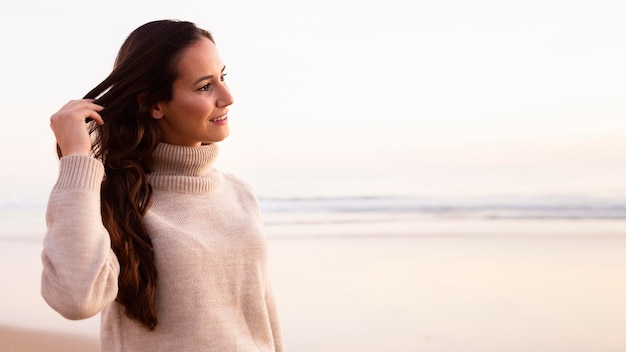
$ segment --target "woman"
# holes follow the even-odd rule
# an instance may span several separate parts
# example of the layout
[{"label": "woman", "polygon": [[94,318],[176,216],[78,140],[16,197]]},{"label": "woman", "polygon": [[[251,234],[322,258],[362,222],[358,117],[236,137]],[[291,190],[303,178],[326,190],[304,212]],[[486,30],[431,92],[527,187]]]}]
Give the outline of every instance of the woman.
[{"label": "woman", "polygon": [[121,47],[111,74],[81,100],[71,101],[51,117],[51,126],[57,141],[60,160],[58,179],[50,195],[47,213],[47,231],[43,249],[42,295],[50,306],[69,319],[85,319],[101,312],[101,351],[283,351],[281,336],[266,265],[266,248],[257,201],[247,185],[235,177],[213,169],[219,142],[229,135],[228,109],[233,99],[224,80],[225,69],[210,33],[189,22],[164,20],[147,23],[132,32]]}]

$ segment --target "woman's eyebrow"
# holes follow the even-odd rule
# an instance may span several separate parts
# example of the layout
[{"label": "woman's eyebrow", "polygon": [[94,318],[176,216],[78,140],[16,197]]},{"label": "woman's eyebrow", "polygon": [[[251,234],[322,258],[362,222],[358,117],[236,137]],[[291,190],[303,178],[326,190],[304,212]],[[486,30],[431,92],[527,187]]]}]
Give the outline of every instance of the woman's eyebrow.
[{"label": "woman's eyebrow", "polygon": [[[193,85],[195,85],[201,82],[202,81],[211,79],[215,76],[213,75],[206,75],[201,77],[194,82]],[[220,72],[223,73],[225,71],[226,67],[227,66],[223,66],[223,67]]]}]

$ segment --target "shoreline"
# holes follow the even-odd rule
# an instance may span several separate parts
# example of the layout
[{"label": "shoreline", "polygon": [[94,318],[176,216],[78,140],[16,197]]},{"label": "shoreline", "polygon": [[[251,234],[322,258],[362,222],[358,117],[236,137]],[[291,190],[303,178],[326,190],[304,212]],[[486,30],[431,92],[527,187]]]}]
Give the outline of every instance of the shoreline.
[{"label": "shoreline", "polygon": [[[385,229],[396,233],[412,233],[413,237],[362,237],[385,230],[384,224],[341,224],[268,227],[269,267],[287,350],[310,352],[378,351],[382,350],[455,352],[461,350],[524,352],[564,352],[576,350],[581,346],[593,351],[626,350],[626,338],[622,331],[626,323],[626,282],[615,278],[626,277],[626,222],[583,222],[579,221],[537,222],[421,222],[390,225]],[[0,280],[4,284],[0,299],[0,351],[41,351],[94,352],[98,350],[99,316],[81,321],[68,321],[49,308],[39,294],[41,243],[6,241],[0,247],[0,265],[7,269],[0,272]]]},{"label": "shoreline", "polygon": [[4,325],[0,325],[0,352],[38,352],[42,351],[51,352],[99,352],[99,342],[98,338],[88,336],[80,334],[74,334],[42,330],[27,329]]}]

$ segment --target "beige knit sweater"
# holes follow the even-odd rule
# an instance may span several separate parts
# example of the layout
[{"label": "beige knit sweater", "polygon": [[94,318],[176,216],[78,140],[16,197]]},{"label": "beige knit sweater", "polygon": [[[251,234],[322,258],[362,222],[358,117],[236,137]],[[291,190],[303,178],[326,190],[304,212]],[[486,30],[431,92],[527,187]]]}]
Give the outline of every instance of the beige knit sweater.
[{"label": "beige knit sweater", "polygon": [[199,147],[183,147],[161,143],[155,152],[155,171],[148,176],[154,190],[153,200],[144,220],[154,245],[158,275],[156,301],[159,323],[154,331],[150,331],[125,315],[122,307],[115,300],[118,288],[119,263],[111,249],[109,236],[101,222],[99,189],[104,175],[102,162],[87,156],[73,155],[61,158],[58,180],[51,193],[47,211],[47,231],[43,250],[42,295],[51,307],[68,319],[85,319],[101,312],[101,351],[283,351],[282,341],[266,265],[267,253],[258,204],[249,187],[233,176],[219,172],[213,166],[218,150],[217,144]]}]

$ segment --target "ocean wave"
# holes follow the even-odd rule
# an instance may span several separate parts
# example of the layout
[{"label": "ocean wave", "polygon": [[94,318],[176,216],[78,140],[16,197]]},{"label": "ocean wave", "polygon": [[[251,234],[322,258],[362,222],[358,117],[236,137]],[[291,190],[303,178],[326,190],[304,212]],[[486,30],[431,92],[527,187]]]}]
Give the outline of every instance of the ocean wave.
[{"label": "ocean wave", "polygon": [[[443,198],[411,196],[402,197],[388,196],[356,196],[352,197],[318,197],[294,198],[260,197],[259,201],[262,211],[267,214],[294,216],[298,214],[314,214],[323,215],[334,214],[333,219],[343,221],[351,221],[355,218],[368,219],[362,215],[377,215],[370,219],[401,219],[405,217],[466,217],[486,219],[609,219],[626,220],[626,197],[556,196],[499,196],[489,197]],[[10,201],[0,201],[0,220],[4,223],[14,223],[21,218],[42,218],[45,212],[46,200],[12,200]],[[21,220],[20,225],[26,225],[25,220]]]},{"label": "ocean wave", "polygon": [[517,197],[513,198],[497,197],[470,198],[460,199],[445,199],[414,197],[331,197],[327,198],[259,198],[262,210],[267,213],[368,213],[391,214],[412,214],[424,216],[443,217],[476,217],[486,219],[626,219],[626,199],[615,199],[584,197]]},{"label": "ocean wave", "polygon": [[[260,197],[259,201],[262,209],[264,222],[268,227],[268,236],[273,238],[336,237],[408,238],[431,236],[487,237],[526,236],[528,231],[545,236],[564,233],[570,237],[579,235],[610,238],[623,237],[626,232],[626,198],[574,197],[493,197],[445,199],[428,197],[339,197],[317,198],[274,198]],[[40,244],[45,234],[45,202],[14,202],[0,203],[0,243]],[[540,221],[541,226],[532,223],[534,219]]]}]

